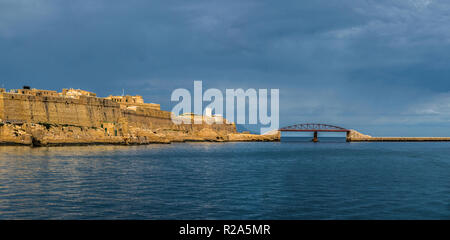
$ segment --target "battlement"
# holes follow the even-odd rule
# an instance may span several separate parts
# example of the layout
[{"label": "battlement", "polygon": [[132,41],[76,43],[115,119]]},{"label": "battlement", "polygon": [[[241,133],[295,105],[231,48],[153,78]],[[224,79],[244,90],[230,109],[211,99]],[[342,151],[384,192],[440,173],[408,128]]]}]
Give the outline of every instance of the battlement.
[{"label": "battlement", "polygon": [[107,122],[117,123],[119,119],[132,113],[137,116],[159,118],[166,119],[167,124],[170,124],[170,113],[160,110],[159,104],[146,104],[141,96],[112,97],[102,98],[97,97],[95,93],[79,89],[64,89],[60,92],[50,90],[32,89],[25,85],[23,89],[13,89],[8,92],[4,89],[0,89],[0,121],[32,123],[37,123],[41,122],[55,124],[67,124],[79,126],[94,127],[99,127],[102,123]]},{"label": "battlement", "polygon": [[160,104],[150,103],[144,103],[143,97],[138,95],[134,96],[128,96],[130,95],[124,96],[113,96],[109,96],[104,99],[107,99],[111,100],[120,104],[122,109],[133,110],[131,111],[136,111],[139,109],[149,109],[160,110]]},{"label": "battlement", "polygon": [[27,95],[36,96],[52,96],[56,97],[60,95],[59,94],[57,91],[48,90],[32,89],[25,88],[21,89],[12,89],[8,92],[10,93],[15,94]]},{"label": "battlement", "polygon": [[61,95],[63,96],[75,98],[81,96],[96,97],[96,93],[91,92],[79,89],[75,89],[71,88],[69,89],[63,89]]},{"label": "battlement", "polygon": [[143,104],[144,102],[143,97],[138,95],[134,96],[128,96],[130,95],[124,96],[113,96],[111,95],[106,98],[111,100],[122,104]]}]

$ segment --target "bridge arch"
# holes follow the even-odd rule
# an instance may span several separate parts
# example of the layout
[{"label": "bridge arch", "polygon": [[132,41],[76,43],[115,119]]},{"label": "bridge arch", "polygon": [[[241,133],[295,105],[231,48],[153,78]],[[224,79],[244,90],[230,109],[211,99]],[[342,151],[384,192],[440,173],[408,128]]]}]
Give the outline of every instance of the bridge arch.
[{"label": "bridge arch", "polygon": [[318,142],[318,132],[346,132],[347,134],[347,141],[349,136],[350,130],[345,128],[333,125],[328,124],[316,123],[304,123],[300,124],[297,124],[284,127],[280,128],[279,131],[282,132],[314,132],[314,137],[313,142]]},{"label": "bridge arch", "polygon": [[279,131],[306,131],[311,132],[316,131],[320,131],[335,132],[333,131],[342,132],[346,132],[350,131],[349,129],[345,129],[345,128],[333,125],[317,123],[303,123],[301,124],[297,124],[284,127],[280,128]]}]

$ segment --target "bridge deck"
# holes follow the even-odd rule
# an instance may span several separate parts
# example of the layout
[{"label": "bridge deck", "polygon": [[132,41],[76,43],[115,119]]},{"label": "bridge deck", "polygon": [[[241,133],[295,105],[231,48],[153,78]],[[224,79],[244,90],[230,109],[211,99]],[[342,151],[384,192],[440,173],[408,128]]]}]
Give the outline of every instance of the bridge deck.
[{"label": "bridge deck", "polygon": [[278,131],[285,132],[350,132],[350,130],[344,129],[338,129],[340,130],[334,129],[281,129]]},{"label": "bridge deck", "polygon": [[285,127],[279,129],[279,131],[284,132],[350,132],[350,130],[345,128],[333,125],[317,123],[304,123],[302,124],[298,124]]}]

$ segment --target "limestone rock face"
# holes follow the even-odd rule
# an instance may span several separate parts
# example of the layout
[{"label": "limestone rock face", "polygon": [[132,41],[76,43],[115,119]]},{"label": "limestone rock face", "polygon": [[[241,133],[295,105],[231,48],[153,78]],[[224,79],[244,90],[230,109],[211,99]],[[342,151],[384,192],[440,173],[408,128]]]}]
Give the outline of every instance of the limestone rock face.
[{"label": "limestone rock face", "polygon": [[232,134],[228,134],[227,136],[227,140],[230,141],[280,141],[280,133],[262,135],[250,134],[238,133],[234,133]]},{"label": "limestone rock face", "polygon": [[31,134],[28,133],[19,127],[4,124],[0,126],[0,144],[10,144],[15,145],[13,144],[26,145],[31,145],[32,143],[32,139]]},{"label": "limestone rock face", "polygon": [[170,143],[170,142],[164,135],[158,134],[153,131],[149,129],[131,128],[129,134],[126,135],[123,140],[125,144],[140,144],[159,143]]},{"label": "limestone rock face", "polygon": [[211,129],[205,128],[195,133],[196,136],[202,138],[206,141],[223,141],[223,136],[217,132]]},{"label": "limestone rock face", "polygon": [[348,133],[348,138],[351,139],[365,139],[372,138],[372,136],[363,134],[355,130],[350,130],[349,135]]},{"label": "limestone rock face", "polygon": [[194,141],[201,142],[248,141],[280,141],[280,134],[261,135],[238,133],[215,129],[206,127],[202,129],[198,128],[193,130],[161,129],[154,129],[134,127],[128,127],[127,132],[113,133],[107,131],[107,129],[92,127],[73,126],[53,124],[37,124],[33,123],[13,124],[8,123],[0,125],[0,144],[15,144],[37,146],[74,145],[75,144],[81,145],[88,144],[141,144],[160,143],[183,142],[190,142]]}]

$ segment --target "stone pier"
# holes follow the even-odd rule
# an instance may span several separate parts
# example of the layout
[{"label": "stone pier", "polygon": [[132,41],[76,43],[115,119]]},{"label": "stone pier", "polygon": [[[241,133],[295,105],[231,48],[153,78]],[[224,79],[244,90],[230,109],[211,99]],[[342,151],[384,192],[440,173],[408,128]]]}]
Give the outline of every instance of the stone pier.
[{"label": "stone pier", "polygon": [[366,135],[354,130],[350,130],[347,134],[347,142],[431,142],[446,141],[450,141],[450,137],[373,137],[369,135]]}]

